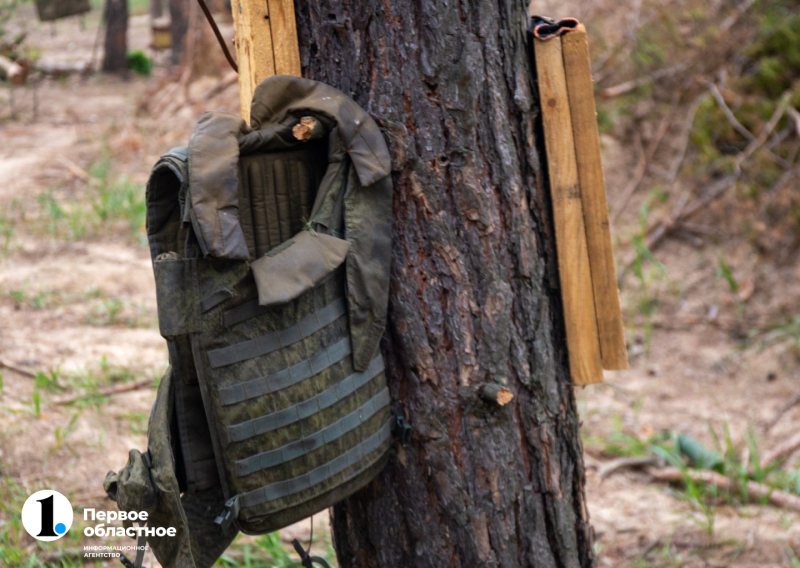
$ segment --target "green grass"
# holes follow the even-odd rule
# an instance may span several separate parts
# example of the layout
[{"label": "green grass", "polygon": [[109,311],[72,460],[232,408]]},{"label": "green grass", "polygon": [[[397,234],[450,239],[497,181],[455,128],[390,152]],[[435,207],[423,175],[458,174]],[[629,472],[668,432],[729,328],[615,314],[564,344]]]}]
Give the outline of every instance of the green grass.
[{"label": "green grass", "polygon": [[120,420],[124,420],[128,421],[131,432],[137,435],[142,435],[147,433],[147,430],[149,415],[145,413],[133,412],[129,412],[116,416]]},{"label": "green grass", "polygon": [[[777,462],[761,468],[761,452],[757,435],[753,428],[746,428],[739,444],[734,444],[727,421],[722,423],[722,438],[709,422],[708,429],[713,445],[710,449],[688,436],[680,436],[676,433],[662,433],[643,438],[632,433],[630,429],[624,427],[620,416],[611,417],[612,431],[604,436],[585,436],[584,444],[601,450],[604,455],[623,457],[655,455],[682,472],[682,482],[669,490],[675,498],[688,504],[694,510],[687,517],[710,535],[714,535],[716,511],[721,504],[740,508],[751,503],[746,490],[747,483],[752,481],[796,495],[800,495],[800,470],[783,470]],[[694,481],[689,472],[690,467],[697,469],[712,469],[732,480],[737,490],[718,490],[716,486]],[[754,504],[767,505],[767,499],[760,498]],[[746,463],[742,462],[745,449],[748,459]]]},{"label": "green grass", "polygon": [[[299,557],[291,546],[284,545],[277,531],[256,538],[255,544],[237,542],[237,538],[226,553],[222,555],[215,565],[216,567],[233,568],[301,568]],[[330,535],[326,530],[323,534],[315,533],[314,538],[314,544],[323,544],[323,552],[319,555],[325,559],[332,568],[337,568],[336,556],[330,541]],[[308,543],[302,543],[306,548]]]},{"label": "green grass", "polygon": [[0,256],[5,257],[9,254],[11,244],[11,240],[15,231],[15,223],[10,220],[4,213],[0,213]]},{"label": "green grass", "polygon": [[645,354],[649,355],[653,329],[652,319],[659,311],[661,305],[660,294],[658,283],[668,278],[668,272],[666,268],[653,254],[646,246],[648,219],[652,202],[665,202],[667,195],[654,188],[640,208],[638,231],[631,237],[631,243],[634,251],[633,272],[638,285],[638,290],[633,294],[634,300],[634,306],[629,321],[634,321],[637,315],[641,317],[644,339]]},{"label": "green grass", "polygon": [[157,325],[157,317],[144,301],[138,303],[127,300],[106,297],[100,288],[89,288],[80,292],[72,293],[43,289],[31,290],[27,281],[22,287],[6,290],[0,289],[0,297],[6,296],[14,303],[17,310],[24,307],[37,310],[53,309],[62,306],[89,303],[89,308],[84,320],[86,324],[94,326],[124,326],[132,328],[151,328]]},{"label": "green grass", "polygon": [[58,198],[53,188],[44,191],[38,197],[46,231],[56,237],[68,240],[79,240],[91,235],[95,237],[109,234],[119,224],[126,226],[131,235],[142,245],[147,244],[143,232],[146,214],[145,190],[143,186],[133,183],[125,176],[113,176],[111,172],[111,157],[107,155],[88,170],[90,175],[86,188],[86,196],[84,200]]},{"label": "green grass", "polygon": [[81,411],[74,413],[69,422],[63,429],[57,426],[54,432],[55,440],[55,444],[51,449],[51,451],[56,452],[63,447],[66,447],[72,454],[77,456],[77,454],[66,442],[67,438],[74,432],[77,426],[77,421],[81,414]]},{"label": "green grass", "polygon": [[[127,367],[112,365],[104,355],[97,364],[66,373],[62,372],[57,368],[51,370],[46,373],[42,372],[37,373],[35,381],[34,397],[38,398],[41,407],[41,393],[71,393],[81,396],[71,405],[81,409],[88,407],[94,407],[103,406],[109,399],[99,393],[99,388],[132,381],[147,376],[146,372],[134,371]],[[62,434],[66,440],[66,430]],[[37,416],[41,413],[35,412]]]}]

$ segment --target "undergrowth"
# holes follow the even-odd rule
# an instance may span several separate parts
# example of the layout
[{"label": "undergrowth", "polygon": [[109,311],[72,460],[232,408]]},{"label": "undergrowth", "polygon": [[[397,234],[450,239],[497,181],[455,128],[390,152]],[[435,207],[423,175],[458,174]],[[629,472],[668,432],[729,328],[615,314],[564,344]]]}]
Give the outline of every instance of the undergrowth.
[{"label": "undergrowth", "polygon": [[52,188],[41,193],[38,198],[47,232],[59,238],[70,240],[78,240],[90,236],[101,236],[122,230],[130,233],[142,246],[147,242],[143,232],[146,213],[146,207],[144,187],[133,183],[125,176],[112,176],[110,156],[106,154],[102,159],[94,164],[89,170],[84,199],[62,197]]}]

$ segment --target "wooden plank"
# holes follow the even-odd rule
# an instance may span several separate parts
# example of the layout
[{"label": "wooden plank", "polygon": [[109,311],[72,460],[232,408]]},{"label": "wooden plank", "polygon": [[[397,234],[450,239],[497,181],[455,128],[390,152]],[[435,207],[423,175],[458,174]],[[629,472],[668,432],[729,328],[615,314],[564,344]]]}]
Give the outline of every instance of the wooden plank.
[{"label": "wooden plank", "polygon": [[240,99],[243,117],[249,124],[250,114],[250,106],[255,89],[263,79],[276,74],[301,76],[301,70],[298,41],[293,0],[233,0],[232,6],[239,73]]},{"label": "wooden plank", "polygon": [[587,37],[584,26],[580,25],[578,29],[562,36],[562,47],[579,179],[595,303],[603,368],[610,370],[620,370],[629,368],[614,261],[604,180],[600,151],[600,146]]},{"label": "wooden plank", "polygon": [[561,43],[558,39],[546,41],[534,39],[534,47],[553,209],[560,280],[571,374],[575,384],[589,384],[602,382],[602,367],[587,245],[577,168]]},{"label": "wooden plank", "polygon": [[294,7],[294,0],[268,0],[270,13],[271,32],[274,49],[275,74],[291,75],[300,77],[302,73],[301,69],[298,40]]},{"label": "wooden plank", "polygon": [[243,119],[249,123],[250,117],[250,107],[254,91],[258,84],[264,79],[275,74],[275,67],[269,9],[267,0],[234,0],[231,4],[233,16],[236,41],[237,61],[239,73],[240,99]]}]

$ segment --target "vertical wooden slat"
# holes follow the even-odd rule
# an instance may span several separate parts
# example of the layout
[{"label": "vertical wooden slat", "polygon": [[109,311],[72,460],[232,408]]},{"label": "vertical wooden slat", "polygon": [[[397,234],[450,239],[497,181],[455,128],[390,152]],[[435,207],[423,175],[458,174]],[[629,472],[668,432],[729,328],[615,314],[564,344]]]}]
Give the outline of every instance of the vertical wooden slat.
[{"label": "vertical wooden slat", "polygon": [[573,132],[592,279],[603,368],[610,370],[628,369],[628,362],[610,232],[608,210],[600,152],[600,145],[587,36],[582,24],[578,29],[562,36],[563,55]]},{"label": "vertical wooden slat", "polygon": [[296,24],[293,0],[268,0],[269,6],[272,38],[274,48],[275,74],[301,76],[301,68]]},{"label": "vertical wooden slat", "polygon": [[301,70],[293,0],[232,0],[232,9],[236,39],[237,61],[239,68],[240,99],[243,117],[248,123],[250,118],[250,106],[254,90],[263,79],[276,74],[301,76]]},{"label": "vertical wooden slat", "polygon": [[560,280],[571,374],[575,384],[589,384],[602,382],[602,366],[592,285],[572,126],[562,52],[561,42],[557,39],[546,41],[534,39],[534,47],[542,114],[554,219]]}]

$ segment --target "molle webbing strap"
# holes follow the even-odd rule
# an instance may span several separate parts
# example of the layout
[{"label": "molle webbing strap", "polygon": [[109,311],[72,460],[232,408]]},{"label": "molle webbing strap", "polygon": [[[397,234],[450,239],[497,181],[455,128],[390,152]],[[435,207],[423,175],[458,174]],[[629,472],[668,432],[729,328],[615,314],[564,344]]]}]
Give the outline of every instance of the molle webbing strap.
[{"label": "molle webbing strap", "polygon": [[261,356],[290,345],[307,337],[337,320],[347,312],[344,298],[339,298],[322,309],[303,318],[299,323],[284,329],[260,337],[208,352],[209,361],[211,368],[217,368]]},{"label": "molle webbing strap", "polygon": [[287,426],[312,415],[332,405],[350,395],[358,389],[383,372],[384,368],[382,357],[380,355],[371,361],[367,371],[354,373],[335,385],[315,396],[283,410],[228,427],[226,432],[228,443],[240,442],[259,435]]},{"label": "molle webbing strap", "polygon": [[346,338],[323,350],[310,358],[282,371],[219,390],[220,399],[223,406],[235,404],[273,392],[287,388],[319,373],[343,359],[351,353],[350,339]]},{"label": "molle webbing strap", "polygon": [[229,289],[223,289],[209,295],[201,301],[201,308],[203,313],[207,312],[226,300],[230,299],[234,296],[234,292]]},{"label": "molle webbing strap", "polygon": [[231,327],[237,324],[267,312],[274,307],[271,306],[267,307],[260,306],[257,297],[240,305],[225,311],[223,317],[223,324],[227,327]]},{"label": "molle webbing strap", "polygon": [[[331,461],[300,476],[287,480],[270,484],[260,488],[239,495],[240,507],[252,507],[301,492],[327,480],[362,461],[368,455],[376,450],[391,437],[391,420],[389,420],[374,434],[345,453]],[[371,465],[364,463],[364,467],[352,473],[348,478],[354,477]]]},{"label": "molle webbing strap", "polygon": [[308,453],[339,438],[345,434],[354,430],[373,416],[379,410],[387,406],[390,402],[390,395],[387,387],[362,406],[341,419],[311,435],[273,450],[261,453],[236,462],[236,468],[237,476],[241,477],[284,463]]},{"label": "molle webbing strap", "polygon": [[[260,306],[258,297],[227,310],[223,314],[223,325],[226,327],[231,327],[254,317],[262,315],[274,309],[274,306]],[[326,284],[337,275],[337,272],[333,272],[316,286],[320,288]],[[339,238],[344,238],[340,235],[333,235]]]}]

